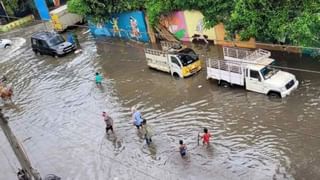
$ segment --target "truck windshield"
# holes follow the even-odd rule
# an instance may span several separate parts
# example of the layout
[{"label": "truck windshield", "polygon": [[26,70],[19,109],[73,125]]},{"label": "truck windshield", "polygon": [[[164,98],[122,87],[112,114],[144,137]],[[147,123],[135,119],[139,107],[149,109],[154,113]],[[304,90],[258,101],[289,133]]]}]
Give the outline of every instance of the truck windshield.
[{"label": "truck windshield", "polygon": [[194,51],[195,50],[193,50],[189,48],[186,48],[181,50],[180,49],[179,54],[184,55],[188,55],[197,60],[199,59],[198,56]]},{"label": "truck windshield", "polygon": [[178,56],[181,61],[183,66],[187,66],[187,65],[191,64],[199,59],[198,55],[191,49],[190,48],[186,48],[184,49],[180,51],[179,50],[179,54]]},{"label": "truck windshield", "polygon": [[193,57],[188,55],[178,55],[179,59],[180,59],[183,66],[187,66],[191,64],[196,61],[198,60]]},{"label": "truck windshield", "polygon": [[59,35],[56,36],[52,37],[49,41],[50,46],[55,46],[64,42],[66,41],[63,39],[64,38]]},{"label": "truck windshield", "polygon": [[277,73],[275,72],[279,71],[275,69],[268,66],[265,67],[260,70],[260,71],[265,80],[270,78],[271,77],[275,74]]}]

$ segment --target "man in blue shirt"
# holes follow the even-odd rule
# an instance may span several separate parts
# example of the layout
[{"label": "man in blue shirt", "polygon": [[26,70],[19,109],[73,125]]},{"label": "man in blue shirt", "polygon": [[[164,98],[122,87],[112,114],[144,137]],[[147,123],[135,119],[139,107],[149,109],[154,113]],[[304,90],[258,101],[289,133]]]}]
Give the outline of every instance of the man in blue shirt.
[{"label": "man in blue shirt", "polygon": [[140,129],[140,128],[142,125],[143,120],[141,116],[141,113],[138,111],[137,111],[135,107],[132,107],[133,119],[133,124],[138,128],[136,129]]}]

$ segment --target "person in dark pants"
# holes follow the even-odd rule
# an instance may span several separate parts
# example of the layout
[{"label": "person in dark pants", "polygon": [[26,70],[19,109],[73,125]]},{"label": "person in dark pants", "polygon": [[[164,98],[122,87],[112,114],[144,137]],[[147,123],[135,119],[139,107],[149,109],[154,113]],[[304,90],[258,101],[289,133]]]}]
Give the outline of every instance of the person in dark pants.
[{"label": "person in dark pants", "polygon": [[179,150],[181,157],[185,157],[186,156],[186,152],[187,148],[185,144],[184,145],[183,140],[181,140],[179,141],[180,147],[179,145]]},{"label": "person in dark pants", "polygon": [[142,123],[142,129],[144,133],[144,137],[148,146],[149,145],[152,143],[152,138],[151,140],[152,134],[152,130],[150,126],[148,124],[147,126],[147,121],[144,119]]},{"label": "person in dark pants", "polygon": [[102,115],[106,124],[106,129],[105,127],[107,135],[108,133],[108,132],[110,129],[112,133],[114,133],[113,126],[113,120],[109,115],[108,116],[106,112],[103,112]]}]

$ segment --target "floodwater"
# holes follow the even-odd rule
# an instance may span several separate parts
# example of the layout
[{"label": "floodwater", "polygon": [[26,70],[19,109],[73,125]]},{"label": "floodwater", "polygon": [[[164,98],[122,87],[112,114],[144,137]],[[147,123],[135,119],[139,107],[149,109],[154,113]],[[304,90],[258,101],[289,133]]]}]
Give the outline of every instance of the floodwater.
[{"label": "floodwater", "polygon": [[[5,115],[9,117],[11,127],[22,142],[34,166],[42,175],[55,174],[65,179],[77,179],[82,180],[95,179],[99,180],[109,179],[113,180],[132,179],[241,179],[245,180],[294,179],[318,179],[320,175],[320,140],[320,118],[320,74],[297,71],[292,71],[300,82],[298,89],[288,97],[282,100],[271,100],[265,95],[247,91],[239,87],[233,88],[218,87],[215,81],[207,81],[205,68],[199,73],[187,79],[174,79],[168,74],[150,69],[146,66],[143,50],[144,44],[129,41],[109,40],[94,41],[87,35],[82,35],[81,44],[84,50],[82,54],[73,54],[57,59],[45,56],[35,56],[30,47],[29,37],[34,28],[30,28],[26,31],[18,34],[28,41],[13,52],[1,49],[0,72],[7,75],[9,81],[13,83],[15,90],[14,103],[0,104]],[[0,180],[15,179],[15,172],[19,165],[13,154],[4,135],[0,133]],[[303,57],[295,54],[273,53],[278,65],[320,71],[320,60]],[[154,131],[153,144],[149,148],[131,121],[130,108],[136,104]],[[101,111],[107,111],[114,120],[115,135],[106,136]],[[213,136],[210,146],[198,145],[197,135],[206,126]],[[193,46],[197,52],[209,56],[218,56],[222,48],[214,47]],[[181,138],[188,146],[188,158],[182,159],[178,152],[178,143]],[[103,88],[97,88],[94,82],[94,74],[97,70],[104,75]]]}]

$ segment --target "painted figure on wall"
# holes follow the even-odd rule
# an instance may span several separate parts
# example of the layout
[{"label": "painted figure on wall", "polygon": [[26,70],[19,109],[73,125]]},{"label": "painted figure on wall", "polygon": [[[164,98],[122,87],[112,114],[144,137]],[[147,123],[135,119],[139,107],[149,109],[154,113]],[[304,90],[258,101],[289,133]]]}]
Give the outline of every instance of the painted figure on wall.
[{"label": "painted figure on wall", "polygon": [[188,35],[187,28],[185,23],[184,16],[182,11],[177,11],[179,12],[175,12],[168,15],[162,15],[160,18],[160,23],[164,26],[178,39],[184,41],[188,41]]},{"label": "painted figure on wall", "polygon": [[93,34],[95,36],[111,36],[111,34],[108,29],[104,27],[102,23],[96,23],[95,26],[97,28],[92,28]]},{"label": "painted figure on wall", "polygon": [[140,37],[140,32],[138,27],[138,23],[136,19],[134,17],[130,16],[130,20],[131,32],[131,36],[132,38],[136,38],[138,41]]},{"label": "painted figure on wall", "polygon": [[117,33],[119,37],[121,37],[121,33],[118,25],[118,17],[114,18],[111,18],[113,19],[109,22],[112,24],[113,30],[113,36],[117,35],[115,34]]},{"label": "painted figure on wall", "polygon": [[145,23],[144,14],[142,11],[134,11],[132,12],[126,12],[117,14],[113,14],[111,18],[101,24],[97,24],[97,23],[91,21],[91,23],[89,20],[89,24],[92,34],[96,35],[100,35],[113,37],[117,37],[125,39],[130,39],[139,41],[148,42],[149,38],[147,32],[147,27]]},{"label": "painted figure on wall", "polygon": [[208,40],[207,42],[208,36],[206,35],[204,35],[203,30],[204,32],[204,28],[203,19],[199,19],[199,20],[196,27],[196,32],[199,34],[195,34],[191,37],[193,38],[192,42],[196,41],[200,41],[201,40],[205,42],[207,44],[208,44]]}]

